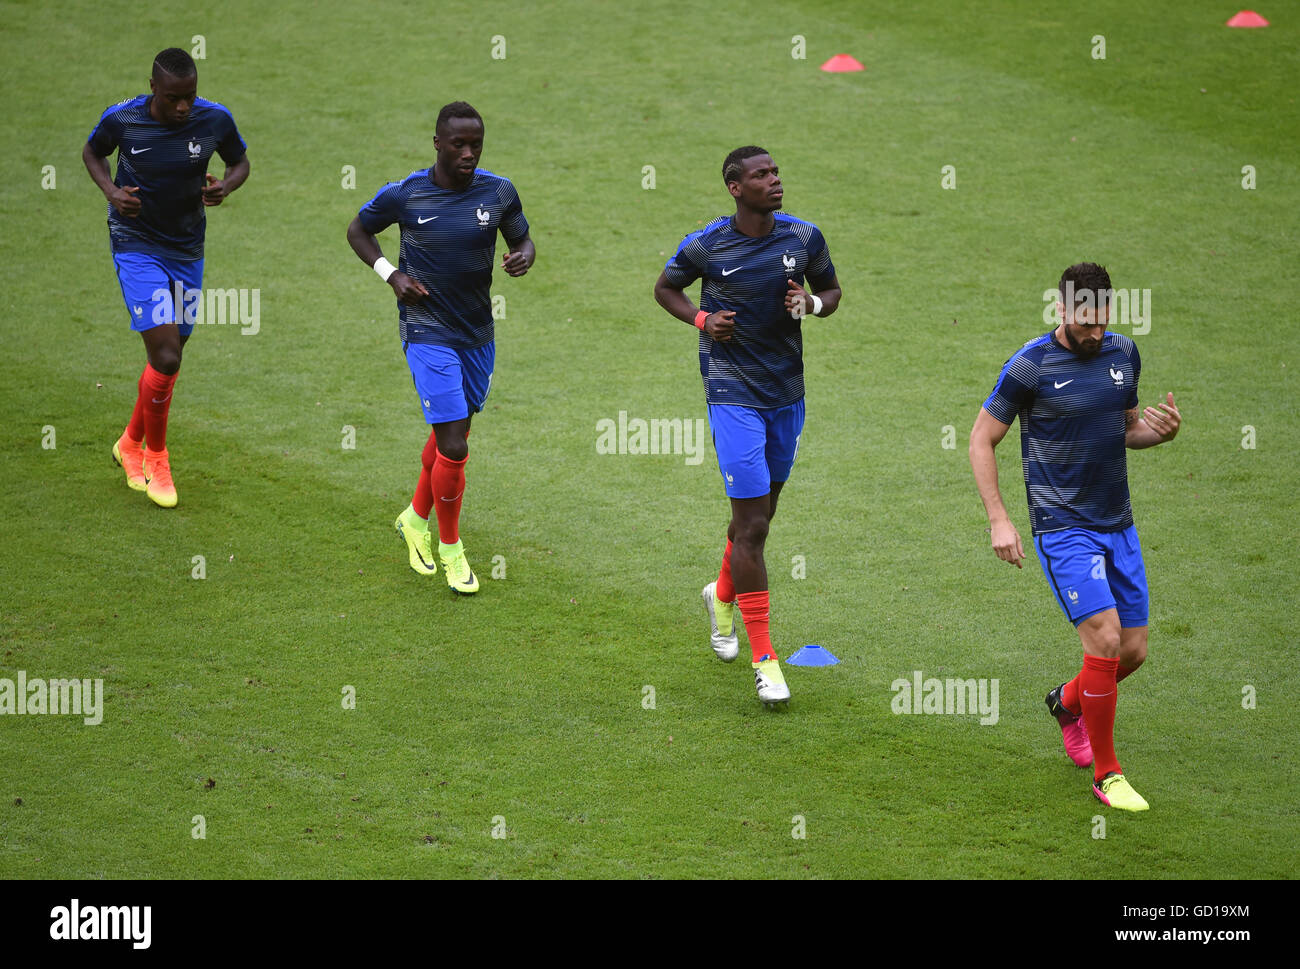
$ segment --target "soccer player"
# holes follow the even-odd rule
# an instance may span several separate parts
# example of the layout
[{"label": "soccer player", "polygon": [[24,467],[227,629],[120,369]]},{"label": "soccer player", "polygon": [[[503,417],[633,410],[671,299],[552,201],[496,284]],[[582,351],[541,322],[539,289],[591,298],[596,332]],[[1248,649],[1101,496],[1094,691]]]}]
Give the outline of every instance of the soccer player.
[{"label": "soccer player", "polygon": [[[495,351],[490,289],[498,230],[509,246],[500,265],[510,277],[524,276],[535,261],[535,249],[518,195],[510,180],[477,167],[483,149],[484,125],[480,114],[466,102],[453,102],[440,109],[435,126],[436,163],[387,185],[364,205],[348,227],[347,238],[357,255],[391,286],[398,300],[401,344],[431,433],[423,449],[421,470],[410,506],[398,516],[394,527],[407,543],[410,567],[421,575],[436,575],[429,523],[430,510],[437,514],[438,554],[450,589],[463,594],[477,593],[480,584],[467,561],[459,530],[471,418],[484,407],[493,374]],[[385,259],[375,235],[396,222],[400,227],[400,260],[397,268]]]},{"label": "soccer player", "polygon": [[[149,95],[140,95],[107,108],[83,148],[83,160],[91,177],[107,198],[110,247],[133,331],[141,333],[147,357],[131,419],[112,449],[113,458],[124,470],[129,488],[144,491],[157,506],[175,507],[178,501],[166,444],[168,413],[184,347],[195,321],[185,307],[185,293],[202,290],[206,208],[219,205],[246,181],[250,170],[244,142],[229,111],[223,105],[196,96],[197,70],[190,55],[177,47],[160,51],[153,63]],[[208,162],[215,151],[227,165],[221,180],[207,173]],[[118,151],[117,176],[110,176],[108,155]]]},{"label": "soccer player", "polygon": [[[791,470],[805,419],[801,320],[808,315],[827,317],[837,309],[842,294],[823,235],[815,225],[779,212],[784,194],[777,166],[765,149],[750,145],[733,150],[723,162],[722,178],[735,203],[735,215],[722,217],[685,237],[654,285],[655,298],[672,316],[699,329],[699,356],[715,449],[732,512],[719,577],[702,589],[714,653],[727,663],[739,654],[734,614],[737,604],[750,642],[758,699],[770,707],[791,697],[769,634],[769,595],[763,549],[778,498]],[[696,279],[702,279],[699,309],[682,291]],[[804,290],[805,275],[814,292]]]},{"label": "soccer player", "polygon": [[1079,767],[1093,766],[1093,792],[1106,805],[1135,812],[1149,807],[1125,777],[1115,754],[1113,732],[1119,682],[1137,670],[1147,656],[1148,593],[1142,554],[1132,516],[1126,469],[1126,449],[1148,448],[1174,439],[1182,421],[1172,393],[1157,407],[1138,412],[1139,352],[1129,337],[1109,332],[1111,280],[1104,267],[1084,262],[1067,268],[1059,279],[1058,325],[1050,332],[1028,342],[1006,362],[971,431],[969,455],[976,482],[991,525],[991,545],[999,558],[1020,568],[1025,555],[1021,539],[1001,500],[994,450],[1018,415],[1032,536],[1041,566],[1057,603],[1077,630],[1083,649],[1082,672],[1046,695],[1047,707],[1061,727],[1066,751]]}]

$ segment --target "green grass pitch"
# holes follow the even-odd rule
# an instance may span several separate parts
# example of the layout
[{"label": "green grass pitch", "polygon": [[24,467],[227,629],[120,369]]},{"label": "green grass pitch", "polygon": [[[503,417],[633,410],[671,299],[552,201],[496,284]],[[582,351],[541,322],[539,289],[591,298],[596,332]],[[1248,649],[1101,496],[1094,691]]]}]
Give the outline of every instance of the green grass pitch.
[{"label": "green grass pitch", "polygon": [[[1292,300],[1300,205],[1300,43],[1289,15],[1264,30],[1228,30],[1233,4],[1100,2],[1079,8],[1000,0],[960,13],[941,5],[807,2],[584,4],[269,4],[238,1],[189,15],[131,4],[4,4],[0,362],[0,676],[102,678],[104,717],[0,716],[0,877],[247,877],[1292,878],[1296,837],[1297,371]],[[1106,263],[1117,286],[1151,291],[1150,331],[1140,336],[1143,406],[1174,391],[1186,421],[1174,444],[1129,455],[1130,482],[1152,590],[1151,659],[1121,690],[1117,749],[1150,813],[1106,812],[1064,754],[1041,697],[1078,667],[1080,651],[1032,556],[1020,572],[994,559],[966,455],[967,432],[1004,359],[1043,329],[1041,292],[1077,260]],[[697,594],[717,569],[728,512],[712,456],[597,454],[599,421],[705,417],[693,332],[658,309],[650,286],[683,234],[732,208],[719,174],[727,150],[754,141],[781,165],[787,211],[823,227],[846,295],[836,316],[806,325],[807,427],[768,544],[775,642],[783,654],[819,642],[843,660],[836,668],[786,670],[795,697],[786,713],[760,709],[747,665],[716,662]],[[434,112],[463,97],[486,117],[485,167],[514,179],[531,222],[539,260],[525,279],[495,278],[505,303],[492,396],[474,426],[462,535],[485,587],[469,600],[411,572],[391,522],[409,500],[425,432],[398,343],[393,299],[346,245],[345,225],[381,184],[431,163]],[[205,286],[260,291],[259,331],[200,326],[186,351],[168,432],[181,505],[166,513],[126,487],[108,452],[130,412],[143,349],[128,327],[108,252],[103,200],[84,172],[79,150],[105,106],[143,91],[152,54],[202,35],[199,93],[230,107],[249,145],[250,181],[209,217]],[[894,715],[891,683],[912,673],[999,681],[1000,717]],[[1004,499],[1028,540],[1017,428],[998,451]],[[824,74],[817,65],[843,51],[865,63],[863,73]]]}]

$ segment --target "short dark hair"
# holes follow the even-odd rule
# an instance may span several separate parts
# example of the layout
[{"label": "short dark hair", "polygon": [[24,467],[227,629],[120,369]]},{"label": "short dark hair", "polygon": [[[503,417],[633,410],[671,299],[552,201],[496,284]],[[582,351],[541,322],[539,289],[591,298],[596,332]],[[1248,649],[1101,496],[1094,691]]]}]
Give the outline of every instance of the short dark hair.
[{"label": "short dark hair", "polygon": [[197,72],[195,62],[189,53],[182,49],[172,47],[159,52],[153,63],[152,74],[156,78],[163,74],[178,78],[196,76]]},{"label": "short dark hair", "polygon": [[1112,290],[1110,278],[1106,269],[1096,263],[1077,263],[1069,267],[1063,272],[1057,287],[1062,302],[1071,312],[1081,304],[1087,302],[1099,309],[1109,304]]},{"label": "short dark hair", "polygon": [[435,125],[435,133],[444,127],[445,122],[453,118],[468,118],[477,120],[484,128],[482,116],[469,104],[463,101],[456,101],[445,105],[440,110]]},{"label": "short dark hair", "polygon": [[754,156],[769,154],[766,149],[753,145],[739,147],[729,153],[723,163],[722,171],[724,183],[728,183],[739,180],[743,173],[743,161]]}]

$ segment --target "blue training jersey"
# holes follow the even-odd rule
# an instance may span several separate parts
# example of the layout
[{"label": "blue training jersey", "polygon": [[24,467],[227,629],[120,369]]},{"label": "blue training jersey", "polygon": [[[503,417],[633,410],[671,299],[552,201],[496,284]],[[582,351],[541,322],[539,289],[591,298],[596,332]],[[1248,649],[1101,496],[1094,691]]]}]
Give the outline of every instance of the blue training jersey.
[{"label": "blue training jersey", "polygon": [[138,186],[141,208],[138,218],[123,217],[110,203],[107,210],[111,251],[115,252],[144,252],[179,261],[195,261],[203,258],[206,218],[201,194],[210,157],[217,152],[228,166],[242,159],[247,148],[228,109],[218,103],[197,97],[184,124],[169,127],[153,119],[148,110],[153,95],[140,95],[107,108],[88,140],[95,154],[104,158],[118,151],[118,164],[114,182],[119,187]]},{"label": "blue training jersey", "polygon": [[376,234],[396,222],[401,227],[399,270],[423,284],[430,294],[414,306],[399,302],[399,332],[403,342],[433,344],[461,349],[476,348],[494,340],[490,292],[498,228],[509,245],[518,244],[530,231],[517,192],[509,180],[479,168],[464,191],[446,190],[435,184],[431,168],[415,172],[398,182],[389,183],[359,210],[359,220],[368,233]]},{"label": "blue training jersey", "polygon": [[681,289],[702,278],[700,305],[706,312],[733,310],[735,327],[730,341],[716,341],[701,330],[699,338],[699,360],[708,403],[767,409],[790,405],[804,398],[801,324],[785,308],[788,279],[803,285],[806,274],[814,290],[827,288],[835,273],[823,235],[814,224],[777,212],[772,231],[763,237],[750,237],[736,230],[734,217],[723,217],[685,238],[663,271],[668,284]]},{"label": "blue training jersey", "polygon": [[1085,360],[1058,343],[1051,332],[1028,342],[1005,363],[994,389],[982,406],[996,419],[1009,426],[1019,415],[1022,458],[1033,535],[1078,527],[1101,532],[1121,531],[1133,524],[1126,470],[1126,411],[1137,408],[1141,364],[1137,347],[1129,337],[1107,332],[1098,355]]}]

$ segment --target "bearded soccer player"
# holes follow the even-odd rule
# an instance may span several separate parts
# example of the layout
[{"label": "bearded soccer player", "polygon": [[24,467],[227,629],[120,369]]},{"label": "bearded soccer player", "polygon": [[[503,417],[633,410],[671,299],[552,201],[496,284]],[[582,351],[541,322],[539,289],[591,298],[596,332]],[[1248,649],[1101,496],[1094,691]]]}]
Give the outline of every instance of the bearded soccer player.
[{"label": "bearded soccer player", "polygon": [[[465,595],[478,592],[479,583],[467,561],[459,529],[471,417],[483,408],[493,375],[495,350],[490,291],[498,230],[509,246],[500,265],[510,277],[524,276],[535,261],[535,249],[517,192],[509,180],[477,167],[484,141],[484,124],[478,112],[464,101],[442,107],[435,125],[436,163],[382,188],[361,210],[348,227],[347,238],[357,255],[391,287],[398,300],[400,338],[426,421],[431,427],[411,505],[397,517],[395,528],[407,543],[410,567],[421,575],[436,575],[429,518],[431,510],[437,516],[438,554],[450,589]],[[385,259],[375,235],[396,222],[400,227],[400,258],[397,268]]]},{"label": "bearded soccer player", "polygon": [[[733,150],[723,162],[723,181],[735,201],[736,211],[685,237],[654,285],[655,298],[672,316],[699,329],[699,357],[714,444],[732,512],[719,577],[702,589],[715,654],[726,663],[736,659],[739,647],[734,615],[738,606],[750,644],[758,699],[766,705],[787,701],[790,696],[769,631],[769,592],[763,553],[769,525],[794,462],[804,422],[804,394],[801,323],[806,316],[828,317],[838,306],[842,294],[823,235],[814,224],[780,213],[784,196],[778,168],[766,150],[752,145]],[[701,278],[700,309],[682,290]],[[814,290],[804,289],[805,276]]]},{"label": "bearded soccer player", "polygon": [[1144,812],[1149,806],[1126,779],[1115,753],[1113,736],[1119,683],[1138,669],[1147,656],[1148,592],[1141,550],[1131,511],[1125,449],[1145,449],[1174,439],[1182,421],[1172,393],[1156,408],[1137,409],[1141,360],[1135,343],[1126,336],[1109,332],[1111,281],[1104,267],[1085,262],[1067,268],[1059,281],[1058,327],[1024,345],[1005,364],[973,427],[969,451],[972,468],[991,526],[991,545],[999,558],[1020,568],[1025,555],[1018,531],[1010,519],[999,492],[994,450],[1019,416],[1022,455],[1034,545],[1055,600],[1076,629],[1082,644],[1084,662],[1078,676],[1047,693],[1047,707],[1060,725],[1067,753],[1079,767],[1093,766],[1095,795],[1108,807]]},{"label": "bearded soccer player", "polygon": [[[106,109],[83,149],[83,160],[92,179],[107,197],[110,247],[132,328],[142,336],[147,358],[130,422],[111,450],[115,461],[124,469],[128,487],[145,492],[159,507],[175,507],[178,501],[166,443],[168,416],[183,349],[193,329],[193,318],[186,320],[184,293],[202,291],[206,208],[219,205],[247,179],[250,168],[245,146],[230,112],[218,103],[197,97],[197,70],[188,52],[172,47],[159,53],[153,64],[149,95],[139,95]],[[215,151],[227,165],[221,180],[207,173],[208,162]],[[108,155],[118,151],[117,176],[110,176]]]}]

